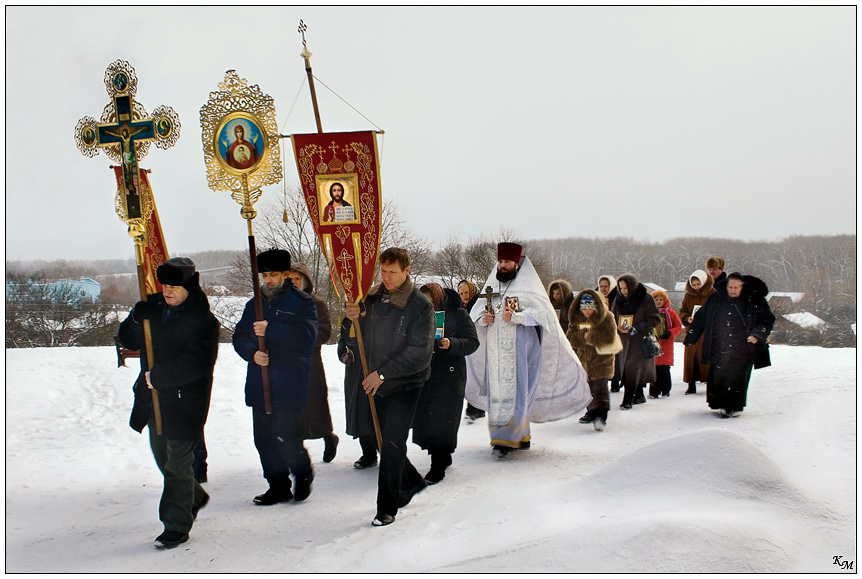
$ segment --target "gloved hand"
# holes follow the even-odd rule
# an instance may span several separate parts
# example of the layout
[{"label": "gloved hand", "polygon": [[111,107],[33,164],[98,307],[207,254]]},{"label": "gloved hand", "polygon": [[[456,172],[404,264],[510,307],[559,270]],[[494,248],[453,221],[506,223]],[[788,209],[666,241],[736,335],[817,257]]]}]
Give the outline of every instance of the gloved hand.
[{"label": "gloved hand", "polygon": [[670,333],[668,332],[666,332],[658,337],[662,340],[666,340],[670,338]]},{"label": "gloved hand", "polygon": [[144,319],[156,319],[160,314],[159,308],[154,304],[144,301],[138,301],[135,305],[132,312],[136,322],[142,323]]},{"label": "gloved hand", "polygon": [[636,335],[637,333],[637,328],[633,326],[629,331],[629,335],[632,336]]}]

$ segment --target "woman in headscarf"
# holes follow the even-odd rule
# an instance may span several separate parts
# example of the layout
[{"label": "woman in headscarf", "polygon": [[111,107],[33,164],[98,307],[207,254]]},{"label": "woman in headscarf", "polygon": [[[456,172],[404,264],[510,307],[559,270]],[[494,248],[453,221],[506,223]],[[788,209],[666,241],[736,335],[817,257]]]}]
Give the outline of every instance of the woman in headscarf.
[{"label": "woman in headscarf", "polygon": [[765,283],[757,277],[747,276],[734,272],[727,276],[726,283],[720,285],[697,314],[692,322],[685,340],[685,345],[693,345],[703,335],[703,353],[710,365],[707,380],[707,402],[710,408],[718,409],[722,418],[729,418],[742,411],[746,405],[747,393],[752,369],[770,366],[767,338],[773,327],[775,318],[766,300],[768,289]]},{"label": "woman in headscarf", "polygon": [[621,370],[621,382],[624,388],[624,393],[620,409],[630,410],[633,404],[645,403],[644,386],[650,382],[654,382],[656,378],[654,358],[645,356],[642,344],[644,339],[661,320],[655,302],[645,286],[639,282],[634,274],[628,273],[619,277],[617,281],[618,294],[614,301],[612,309],[618,325],[618,330],[624,349],[617,354]]},{"label": "woman in headscarf", "polygon": [[436,339],[431,364],[431,372],[422,389],[413,422],[413,442],[429,452],[431,459],[431,470],[424,476],[427,484],[436,484],[444,478],[446,468],[452,464],[452,454],[457,446],[457,436],[460,424],[460,415],[463,405],[466,380],[466,356],[474,352],[480,346],[474,325],[465,309],[461,307],[462,300],[454,290],[444,289],[437,283],[427,283],[419,290],[430,299],[436,312],[445,312],[442,337]]},{"label": "woman in headscarf", "polygon": [[675,311],[671,309],[671,303],[665,291],[657,290],[651,293],[657,307],[662,320],[656,327],[655,332],[664,354],[655,358],[656,372],[656,380],[650,384],[649,397],[655,399],[660,396],[669,397],[672,385],[670,370],[674,363],[674,337],[682,331],[682,325],[679,317]]},{"label": "woman in headscarf", "polygon": [[[685,292],[679,312],[679,316],[686,331],[692,322],[696,310],[704,305],[711,294],[715,293],[714,284],[714,279],[703,270],[694,270],[686,284]],[[708,363],[703,359],[702,346],[703,339],[701,338],[694,344],[685,346],[684,356],[683,379],[688,386],[685,395],[696,394],[696,385],[698,381],[705,382],[708,374]]]},{"label": "woman in headscarf", "polygon": [[568,316],[569,309],[573,301],[573,292],[571,284],[567,281],[562,279],[552,281],[548,288],[548,295],[553,307],[558,313],[559,320],[564,332],[568,330],[569,321]]},{"label": "woman in headscarf", "polygon": [[[606,274],[598,277],[596,291],[600,293],[606,301],[606,304],[609,310],[612,307],[614,300],[618,294],[616,279],[611,275]],[[619,366],[619,359],[617,356],[614,363],[614,374],[611,380],[611,392],[618,392],[620,389],[621,370]]]},{"label": "woman in headscarf", "polygon": [[[478,289],[474,283],[465,279],[459,281],[457,288],[461,302],[461,306],[469,313],[479,297],[478,293]],[[468,402],[466,407],[465,416],[469,422],[473,422],[477,419],[486,416],[485,411],[473,406]]]}]

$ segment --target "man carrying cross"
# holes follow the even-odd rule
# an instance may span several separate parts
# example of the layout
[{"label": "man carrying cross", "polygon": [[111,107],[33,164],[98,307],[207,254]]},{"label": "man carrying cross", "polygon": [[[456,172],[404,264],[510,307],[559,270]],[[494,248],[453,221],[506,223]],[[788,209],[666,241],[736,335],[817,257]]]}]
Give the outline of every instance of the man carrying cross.
[{"label": "man carrying cross", "polygon": [[[179,257],[165,261],[157,270],[157,277],[164,290],[138,302],[119,328],[119,341],[126,348],[142,350],[141,371],[134,387],[135,399],[129,426],[140,432],[148,425],[152,452],[164,479],[164,486],[159,507],[159,516],[166,530],[154,540],[157,548],[173,548],[188,540],[190,530],[199,510],[207,504],[210,497],[195,479],[193,468],[195,444],[202,439],[210,404],[214,367],[218,351],[219,323],[210,310],[208,301],[199,284],[199,275],[191,259]],[[151,368],[146,359],[144,323],[148,319],[152,330],[154,362]],[[157,432],[151,389],[158,391],[164,433]]]},{"label": "man carrying cross", "polygon": [[544,287],[529,259],[522,256],[522,246],[512,243],[499,243],[497,264],[484,285],[489,288],[471,310],[471,319],[475,320],[480,348],[468,357],[466,399],[476,407],[487,411],[493,454],[499,458],[505,457],[514,449],[529,449],[531,443],[530,422],[554,421],[571,416],[585,407],[591,398],[585,372],[566,339]]}]

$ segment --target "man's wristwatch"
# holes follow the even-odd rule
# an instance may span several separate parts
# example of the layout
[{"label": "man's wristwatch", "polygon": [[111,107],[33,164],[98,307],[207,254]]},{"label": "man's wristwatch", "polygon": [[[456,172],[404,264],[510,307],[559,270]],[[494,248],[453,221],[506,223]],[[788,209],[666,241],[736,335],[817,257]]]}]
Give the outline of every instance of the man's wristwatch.
[{"label": "man's wristwatch", "polygon": [[378,375],[381,381],[381,382],[385,380],[384,376],[380,373],[378,371]]}]

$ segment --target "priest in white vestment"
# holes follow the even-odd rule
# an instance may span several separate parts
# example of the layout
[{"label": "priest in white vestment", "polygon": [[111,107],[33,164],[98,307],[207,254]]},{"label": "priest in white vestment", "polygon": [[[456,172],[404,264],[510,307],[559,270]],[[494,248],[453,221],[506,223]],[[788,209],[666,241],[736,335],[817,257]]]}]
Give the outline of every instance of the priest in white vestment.
[{"label": "priest in white vestment", "polygon": [[[487,411],[491,442],[495,455],[502,458],[515,449],[526,449],[531,446],[530,422],[543,422],[559,420],[573,415],[585,408],[591,399],[586,373],[562,330],[544,287],[529,259],[521,256],[522,246],[512,243],[499,243],[498,248],[498,262],[486,281],[470,314],[475,324],[480,343],[479,349],[467,357],[466,399],[474,406]],[[489,312],[486,294],[490,286],[492,295]]]}]

